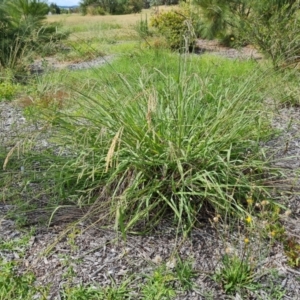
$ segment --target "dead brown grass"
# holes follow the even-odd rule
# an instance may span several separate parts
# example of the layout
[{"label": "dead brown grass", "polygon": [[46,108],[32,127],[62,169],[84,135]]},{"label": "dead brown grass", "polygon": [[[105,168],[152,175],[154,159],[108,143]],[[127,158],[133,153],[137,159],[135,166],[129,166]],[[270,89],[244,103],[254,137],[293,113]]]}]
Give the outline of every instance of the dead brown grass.
[{"label": "dead brown grass", "polygon": [[[60,15],[53,15],[47,16],[48,22],[63,22],[67,26],[71,27],[75,25],[82,24],[96,24],[100,22],[108,23],[113,24],[118,24],[124,27],[129,27],[136,24],[141,18],[146,16],[150,17],[155,11],[155,9],[145,9],[140,13],[136,14],[122,15],[116,15],[94,16],[89,15],[83,16],[79,14],[72,14],[68,15],[64,14]],[[174,9],[175,6],[159,6],[156,10],[161,11],[166,11]]]},{"label": "dead brown grass", "polygon": [[27,107],[33,105],[37,105],[45,108],[54,105],[61,109],[62,107],[66,105],[71,96],[69,92],[62,90],[59,90],[51,92],[46,92],[42,94],[36,96],[32,96],[26,95],[22,97],[18,100],[18,105],[21,107]]},{"label": "dead brown grass", "polygon": [[[53,15],[47,16],[48,22],[61,22],[64,28],[70,32],[69,42],[84,45],[84,44],[89,45],[94,49],[100,50],[103,52],[110,52],[111,44],[118,42],[129,41],[133,41],[138,39],[138,35],[135,27],[141,19],[145,20],[146,18],[150,19],[153,14],[158,12],[171,10],[178,6],[157,6],[159,7],[144,10],[140,13],[136,14],[122,15],[117,15],[93,16],[89,15],[83,16],[80,14],[71,14]],[[94,44],[90,44],[92,40]],[[106,42],[109,45],[105,45]]]}]

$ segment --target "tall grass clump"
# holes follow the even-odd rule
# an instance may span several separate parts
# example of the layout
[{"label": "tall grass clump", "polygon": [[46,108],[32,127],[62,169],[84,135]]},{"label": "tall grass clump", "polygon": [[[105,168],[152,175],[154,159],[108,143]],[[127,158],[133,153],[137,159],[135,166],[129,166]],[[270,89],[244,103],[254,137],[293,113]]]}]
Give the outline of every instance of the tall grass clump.
[{"label": "tall grass clump", "polygon": [[[90,213],[116,221],[116,226],[125,231],[137,225],[152,226],[165,216],[173,216],[176,224],[192,226],[200,212],[208,211],[222,213],[231,213],[239,216],[243,214],[245,198],[251,193],[255,197],[259,197],[264,191],[263,175],[268,170],[259,151],[259,142],[270,134],[263,107],[261,95],[256,92],[259,78],[254,75],[249,79],[249,75],[255,67],[250,63],[237,63],[218,58],[189,58],[172,54],[154,54],[150,52],[135,57],[135,61],[125,64],[123,58],[106,68],[95,70],[98,80],[96,88],[88,93],[78,91],[79,97],[75,108],[70,111],[58,111],[52,119],[52,125],[57,134],[56,140],[65,150],[62,156],[63,163],[53,163],[47,174],[57,174],[53,182],[66,198],[80,205],[92,204]],[[239,76],[229,75],[229,69],[235,67]]]}]

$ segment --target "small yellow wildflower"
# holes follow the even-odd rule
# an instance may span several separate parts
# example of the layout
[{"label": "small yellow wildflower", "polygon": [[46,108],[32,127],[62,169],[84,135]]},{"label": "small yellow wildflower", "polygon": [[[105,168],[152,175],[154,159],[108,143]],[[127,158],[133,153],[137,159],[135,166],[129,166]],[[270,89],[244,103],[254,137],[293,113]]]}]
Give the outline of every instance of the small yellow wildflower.
[{"label": "small yellow wildflower", "polygon": [[253,200],[252,198],[249,198],[245,201],[247,201],[248,205],[252,205],[254,201]]},{"label": "small yellow wildflower", "polygon": [[274,231],[273,231],[270,233],[271,237],[275,237],[276,236],[276,232]]},{"label": "small yellow wildflower", "polygon": [[249,216],[244,220],[248,223],[251,223],[252,221],[252,220],[251,216]]},{"label": "small yellow wildflower", "polygon": [[250,242],[248,238],[245,238],[244,240],[245,244],[248,244]]}]

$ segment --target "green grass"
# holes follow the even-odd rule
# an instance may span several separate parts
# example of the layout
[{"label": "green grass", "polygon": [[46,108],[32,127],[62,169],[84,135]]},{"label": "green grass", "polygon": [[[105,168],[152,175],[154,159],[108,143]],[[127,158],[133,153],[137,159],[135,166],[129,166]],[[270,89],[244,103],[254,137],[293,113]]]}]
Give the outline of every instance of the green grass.
[{"label": "green grass", "polygon": [[[50,121],[56,134],[52,140],[62,147],[70,149],[69,155],[48,157],[52,165],[46,173],[47,180],[51,180],[60,196],[80,206],[95,203],[95,213],[101,212],[109,216],[110,221],[115,220],[116,227],[125,232],[138,223],[154,224],[171,211],[175,223],[189,230],[193,225],[197,215],[203,207],[209,207],[213,211],[241,215],[245,213],[244,203],[248,194],[254,194],[257,198],[269,196],[261,176],[269,170],[259,150],[259,142],[267,138],[271,133],[267,117],[262,101],[266,91],[257,89],[262,74],[253,62],[238,62],[210,56],[196,57],[182,56],[165,52],[146,50],[142,52],[136,51],[118,58],[111,64],[98,69],[74,72],[73,79],[68,78],[73,87],[84,86],[77,90],[78,97],[72,102],[67,110],[43,110],[46,120]],[[38,160],[44,160],[42,154],[38,154]],[[244,172],[251,167],[253,172]]]},{"label": "green grass", "polygon": [[72,29],[72,33],[85,32],[92,32],[96,31],[97,32],[105,30],[121,29],[123,27],[119,24],[107,23],[103,22],[99,22],[99,23],[86,24],[82,24],[82,23],[74,25],[75,26],[69,27]]},{"label": "green grass", "polygon": [[[173,269],[167,268],[165,264],[162,264],[154,268],[150,275],[137,274],[130,276],[125,279],[118,285],[112,280],[112,284],[105,287],[101,287],[97,285],[79,285],[75,286],[69,285],[64,286],[60,295],[62,299],[66,300],[70,299],[74,300],[97,299],[105,300],[110,299],[110,300],[133,299],[150,299],[148,300],[172,299],[181,291],[189,291],[194,288],[192,280],[195,276],[195,272],[190,261],[183,261],[178,259],[176,267]],[[136,286],[138,283],[138,289],[133,289],[132,286]]]},{"label": "green grass", "polygon": [[16,274],[15,270],[15,264],[11,262],[0,262],[0,299],[3,300],[24,299],[26,300],[32,299],[37,295],[39,295],[39,299],[46,299],[46,296],[42,296],[46,292],[42,289],[36,288],[33,285],[35,280],[33,274],[29,273],[29,272],[25,274],[21,275]]},{"label": "green grass", "polygon": [[19,85],[14,83],[13,78],[13,73],[9,70],[1,70],[0,68],[0,102],[3,101],[8,101],[13,99],[16,95],[20,89],[20,87]]},{"label": "green grass", "polygon": [[225,254],[222,261],[222,265],[220,269],[216,273],[213,278],[222,285],[226,293],[231,294],[237,292],[242,292],[243,289],[250,290],[254,290],[258,289],[259,285],[255,278],[255,274],[251,265],[247,257],[241,258],[237,256],[230,256]]}]

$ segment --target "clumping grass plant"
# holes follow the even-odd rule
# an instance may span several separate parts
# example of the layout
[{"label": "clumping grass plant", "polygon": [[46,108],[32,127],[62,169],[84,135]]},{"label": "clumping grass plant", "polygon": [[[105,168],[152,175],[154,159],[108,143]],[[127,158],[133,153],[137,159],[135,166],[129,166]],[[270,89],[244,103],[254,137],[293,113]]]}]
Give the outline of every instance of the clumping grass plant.
[{"label": "clumping grass plant", "polygon": [[[114,219],[117,228],[125,232],[136,225],[150,227],[154,225],[169,213],[174,216],[175,223],[188,229],[193,225],[199,212],[205,209],[220,212],[230,212],[239,216],[243,214],[245,200],[250,193],[258,196],[265,191],[262,175],[268,170],[259,150],[259,142],[270,134],[263,106],[262,95],[257,93],[258,75],[249,76],[255,67],[251,62],[239,63],[223,59],[210,57],[196,58],[165,53],[154,53],[150,51],[133,57],[129,64],[127,57],[121,58],[110,66],[93,71],[99,84],[90,86],[90,91],[78,91],[79,96],[74,107],[51,113],[52,130],[57,133],[55,141],[63,150],[60,157],[54,158],[46,176],[54,185],[64,198],[81,206],[92,204],[89,212],[95,216]],[[237,68],[235,74],[231,75],[233,68]]]},{"label": "clumping grass plant", "polygon": [[255,290],[259,285],[255,280],[255,275],[252,267],[246,256],[242,259],[236,256],[230,256],[225,254],[222,261],[223,265],[218,271],[214,274],[213,279],[222,284],[223,287],[226,293],[233,293],[237,291],[241,291],[242,289]]}]

